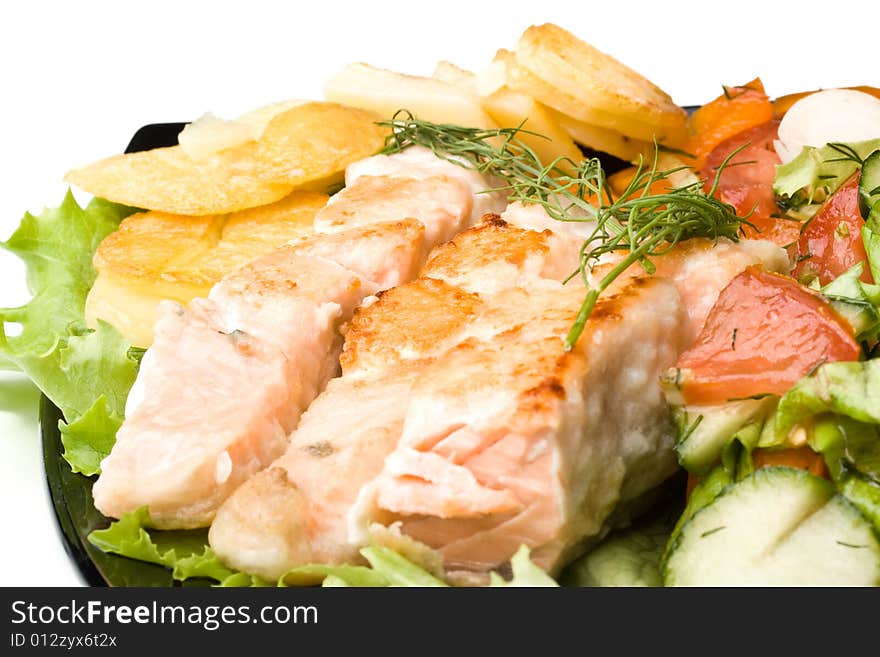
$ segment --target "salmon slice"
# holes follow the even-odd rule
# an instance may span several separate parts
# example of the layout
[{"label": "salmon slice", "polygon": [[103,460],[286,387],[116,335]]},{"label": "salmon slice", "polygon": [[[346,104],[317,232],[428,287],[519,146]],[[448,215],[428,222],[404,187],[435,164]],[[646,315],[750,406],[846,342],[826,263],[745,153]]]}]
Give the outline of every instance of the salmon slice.
[{"label": "salmon slice", "polygon": [[686,341],[684,310],[676,287],[661,278],[632,278],[624,289],[601,299],[574,350],[565,353],[562,344],[583,299],[582,289],[548,290],[540,294],[515,289],[496,297],[495,306],[476,321],[502,328],[511,307],[520,310],[520,323],[488,338],[469,338],[426,367],[412,389],[400,443],[386,459],[383,471],[362,492],[349,518],[352,535],[367,541],[371,524],[389,525],[399,521],[401,532],[441,552],[446,571],[486,572],[505,563],[523,542],[532,548],[532,559],[552,573],[586,537],[599,535],[609,514],[618,504],[658,485],[676,469],[665,403],[657,382],[665,364],[674,359]]},{"label": "salmon slice", "polygon": [[520,272],[531,270],[535,282],[561,289],[560,282],[540,278],[540,271],[553,267],[560,254],[552,248],[557,242],[549,231],[541,234],[512,228],[496,217],[491,217],[435,250],[420,279],[379,294],[376,302],[357,309],[350,324],[342,357],[343,377],[333,380],[304,415],[284,455],[269,467],[243,484],[220,508],[209,533],[211,545],[225,561],[236,568],[274,578],[292,567],[306,562],[337,562],[357,560],[360,543],[348,540],[348,516],[363,488],[381,472],[385,457],[397,447],[408,408],[409,391],[428,365],[475,331],[497,331],[489,320],[480,328],[473,321],[485,311],[488,296],[468,291],[442,279],[452,274],[456,257],[476,282],[505,269],[510,286],[523,279]]},{"label": "salmon slice", "polygon": [[415,277],[435,241],[457,232],[469,219],[474,199],[460,180],[436,176],[419,180],[377,177],[360,180],[316,216],[316,224],[332,224],[333,232],[309,235],[272,252],[233,272],[212,288],[207,299],[196,299],[186,307],[170,303],[162,304],[153,347],[146,354],[130,398],[127,417],[93,491],[96,508],[113,517],[147,505],[154,525],[161,528],[189,528],[209,525],[219,505],[239,484],[281,455],[303,411],[338,371],[342,340],[340,329],[365,297]]},{"label": "salmon slice", "polygon": [[330,233],[356,226],[417,216],[425,227],[426,241],[433,246],[446,241],[469,225],[473,200],[470,190],[457,179],[445,177],[435,177],[420,179],[379,176],[362,176],[352,187],[347,187],[333,197],[315,218],[315,230],[320,233]]},{"label": "salmon slice", "polygon": [[346,186],[352,186],[362,176],[384,176],[423,179],[441,175],[458,180],[468,187],[473,198],[473,204],[469,223],[474,224],[485,214],[499,214],[507,208],[507,192],[503,189],[504,181],[483,175],[472,169],[468,163],[451,156],[438,157],[428,147],[412,146],[401,152],[393,155],[379,155],[364,159],[350,165],[346,171]]},{"label": "salmon slice", "polygon": [[335,363],[324,355],[338,351],[342,343],[336,325],[374,287],[360,277],[330,260],[295,254],[289,246],[260,259],[216,285],[208,299],[195,299],[187,308],[171,301],[162,302],[153,347],[146,352],[115,446],[102,463],[102,473],[92,490],[96,508],[114,518],[146,504],[156,526],[165,528],[196,527],[209,523],[217,506],[239,483],[283,451],[287,435],[303,410],[335,372]]},{"label": "salmon slice", "polygon": [[380,290],[388,289],[415,278],[424,264],[427,254],[427,246],[425,240],[425,228],[422,222],[415,219],[406,219],[393,223],[370,224],[332,234],[314,234],[290,242],[296,252],[332,260],[370,281]]}]

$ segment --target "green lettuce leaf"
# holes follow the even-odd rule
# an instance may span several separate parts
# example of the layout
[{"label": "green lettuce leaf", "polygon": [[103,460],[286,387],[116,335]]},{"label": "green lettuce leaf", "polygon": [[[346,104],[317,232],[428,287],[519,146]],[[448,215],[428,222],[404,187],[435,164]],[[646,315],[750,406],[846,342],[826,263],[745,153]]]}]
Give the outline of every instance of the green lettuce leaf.
[{"label": "green lettuce leaf", "polygon": [[[101,322],[94,332],[85,326],[84,313],[86,297],[95,279],[92,258],[100,242],[134,209],[98,199],[81,209],[69,191],[60,207],[43,211],[40,215],[26,214],[9,240],[0,245],[25,261],[28,287],[34,297],[21,307],[0,309],[0,360],[4,367],[20,368],[62,411],[66,421],[61,425],[67,457],[75,471],[94,475],[101,458],[108,452],[123,415],[125,400],[136,375],[138,363],[128,352],[129,346],[111,326]],[[18,325],[21,331],[14,335],[8,325]]]},{"label": "green lettuce leaf", "polygon": [[137,375],[138,363],[129,353],[130,344],[109,324],[99,320],[96,330],[70,335],[64,344],[59,346],[59,368],[65,379],[64,403],[81,414],[90,409],[98,397],[104,396],[108,413],[123,416],[128,393]]},{"label": "green lettuce leaf", "polygon": [[777,166],[773,188],[776,195],[794,200],[796,205],[812,203],[820,189],[827,196],[837,190],[860,166],[854,157],[847,155],[857,155],[862,161],[873,151],[880,149],[880,139],[873,139],[857,143],[826,145],[819,148],[806,146],[796,158],[786,164]]},{"label": "green lettuce leaf", "polygon": [[880,533],[880,358],[861,362],[841,362],[824,364],[798,382],[780,401],[775,421],[775,431],[778,438],[783,441],[795,425],[814,426],[808,434],[809,444],[814,451],[822,454],[838,490],[870,520]]},{"label": "green lettuce leaf", "polygon": [[869,267],[874,281],[880,281],[880,231],[880,226],[876,225],[880,222],[880,202],[872,210],[866,225],[862,229],[862,236],[863,242],[867,255]]},{"label": "green lettuce leaf", "polygon": [[[207,530],[162,531],[149,528],[150,518],[147,508],[143,507],[125,515],[105,529],[93,531],[88,537],[88,541],[103,551],[134,559],[164,566],[173,570],[172,577],[180,581],[195,578],[215,580],[216,586],[231,587],[271,586],[343,586],[376,587],[400,586],[413,587],[446,587],[446,583],[423,568],[390,549],[374,545],[363,548],[361,553],[370,566],[309,564],[295,568],[285,574],[276,582],[269,582],[257,576],[236,571],[225,566],[207,544]],[[511,560],[513,579],[508,583],[493,572],[493,585],[518,586],[557,586],[556,582],[529,560],[529,550],[523,546]]]},{"label": "green lettuce leaf", "polygon": [[817,452],[822,454],[838,490],[861,511],[866,518],[872,522],[876,530],[880,534],[880,426],[866,423],[841,415],[827,415],[818,419],[810,436],[810,446]]},{"label": "green lettuce leaf", "polygon": [[[138,560],[174,568],[180,563],[185,572],[194,572],[202,567],[198,560],[209,560],[215,558],[207,546],[207,530],[158,531],[146,529],[150,522],[150,517],[146,506],[128,513],[105,529],[93,531],[88,537],[88,541],[103,551]],[[234,572],[226,568],[221,577],[226,577]]]},{"label": "green lettuce leaf", "polygon": [[361,554],[370,564],[375,572],[386,578],[391,586],[422,587],[442,587],[447,586],[443,581],[437,578],[399,554],[385,547],[371,546],[361,550]]},{"label": "green lettuce leaf", "polygon": [[490,573],[490,585],[494,587],[559,587],[558,583],[544,571],[530,560],[530,551],[525,545],[521,545],[510,561],[512,576],[510,580],[506,580],[496,572]]},{"label": "green lettuce leaf", "polygon": [[842,415],[867,424],[880,424],[880,359],[859,362],[836,362],[823,364],[802,379],[780,399],[775,418],[775,432],[781,442],[797,424],[803,424],[818,415],[828,413]]},{"label": "green lettuce leaf", "polygon": [[[860,262],[855,265],[819,290],[831,303],[834,308],[853,326],[858,341],[875,340],[880,332],[880,286],[866,283],[860,280],[864,269],[864,263]],[[880,251],[872,254],[869,248],[869,261],[880,265]],[[862,235],[873,235],[866,228]],[[880,239],[876,247],[880,250]],[[869,243],[866,238],[865,245],[869,247]]]},{"label": "green lettuce leaf", "polygon": [[[279,585],[286,586],[309,586],[322,584],[326,586],[376,587],[386,587],[391,585],[390,581],[380,572],[369,567],[348,565],[305,565],[291,570],[280,578]],[[332,578],[331,584],[327,583],[328,578]]]},{"label": "green lettuce leaf", "polygon": [[102,394],[88,411],[69,424],[59,420],[59,427],[64,448],[63,456],[70,465],[73,471],[89,476],[100,473],[100,462],[108,455],[115,441],[115,435],[122,423],[122,416],[110,411],[105,398]]}]

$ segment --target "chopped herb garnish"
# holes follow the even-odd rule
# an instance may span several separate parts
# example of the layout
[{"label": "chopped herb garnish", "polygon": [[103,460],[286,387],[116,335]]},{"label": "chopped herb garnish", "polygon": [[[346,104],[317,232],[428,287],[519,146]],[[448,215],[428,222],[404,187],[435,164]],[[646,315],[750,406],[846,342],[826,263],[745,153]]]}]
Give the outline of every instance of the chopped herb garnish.
[{"label": "chopped herb garnish", "polygon": [[[688,167],[659,170],[657,148],[652,162],[639,161],[632,179],[626,189],[615,200],[599,158],[590,158],[577,162],[561,157],[545,165],[532,149],[517,138],[523,128],[482,129],[432,123],[416,119],[407,111],[398,111],[388,125],[392,130],[383,153],[396,153],[414,145],[428,147],[438,156],[458,165],[500,178],[505,184],[498,189],[508,192],[509,200],[542,205],[550,216],[558,221],[591,223],[592,229],[581,247],[579,267],[567,280],[579,275],[587,287],[585,298],[576,319],[565,340],[565,350],[571,350],[579,339],[600,295],[621,275],[637,263],[650,275],[656,270],[650,258],[668,253],[679,242],[695,238],[738,240],[747,218],[737,216],[735,208],[714,197],[720,175],[740,149],[730,154],[719,167],[713,185],[707,194],[701,181],[659,193],[651,193],[651,186]],[[596,284],[590,284],[588,275],[602,256],[613,252],[626,254]]]}]

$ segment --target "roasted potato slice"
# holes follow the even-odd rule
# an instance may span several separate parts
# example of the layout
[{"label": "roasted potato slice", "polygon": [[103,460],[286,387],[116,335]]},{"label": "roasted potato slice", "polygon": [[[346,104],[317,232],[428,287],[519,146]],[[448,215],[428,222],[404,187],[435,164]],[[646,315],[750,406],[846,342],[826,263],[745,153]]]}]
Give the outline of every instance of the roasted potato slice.
[{"label": "roasted potato slice", "polygon": [[578,164],[584,157],[570,136],[551,115],[548,109],[527,95],[502,87],[483,100],[483,106],[492,118],[500,125],[506,127],[516,127],[522,125],[523,131],[517,134],[517,138],[534,151],[543,164],[547,165],[561,158]]},{"label": "roasted potato slice", "polygon": [[325,86],[325,97],[329,100],[374,111],[388,120],[399,110],[406,109],[418,118],[436,123],[447,123],[471,127],[490,128],[496,127],[488,115],[484,112],[474,94],[445,80],[407,75],[377,68],[361,63],[355,63],[347,66],[329,80]]},{"label": "roasted potato slice", "polygon": [[575,142],[591,149],[607,153],[626,161],[633,162],[637,161],[639,157],[649,158],[653,152],[653,144],[628,137],[617,131],[588,124],[570,117],[548,108],[549,114],[558,124]]},{"label": "roasted potato slice", "polygon": [[325,194],[297,191],[275,203],[230,214],[193,217],[152,211],[131,215],[99,245],[93,262],[99,274],[86,302],[86,321],[94,327],[98,318],[107,321],[136,346],[146,347],[152,343],[152,330],[159,301],[165,298],[185,303],[196,297],[206,296],[213,284],[235,269],[291,240],[313,232],[314,217],[329,199]]},{"label": "roasted potato slice", "polygon": [[[524,131],[519,134],[518,138],[536,153],[545,165],[562,158],[578,163],[582,158],[582,154],[570,137],[549,114],[549,109],[527,96],[511,90],[503,85],[496,85],[484,96],[480,99],[484,110],[499,127],[517,127],[522,125]],[[475,96],[479,96],[478,76],[447,61],[441,61],[436,66],[433,77],[450,83]]]},{"label": "roasted potato slice", "polygon": [[454,85],[475,95],[477,94],[476,83],[476,75],[471,71],[464,69],[449,61],[442,60],[438,62],[432,75],[432,78],[438,80]]},{"label": "roasted potato slice", "polygon": [[556,25],[547,24],[528,28],[521,37],[514,54],[515,65],[510,67],[510,84],[556,110],[577,120],[598,127],[615,130],[629,137],[649,142],[654,140],[672,145],[678,145],[686,135],[686,113],[664,92],[639,74]]},{"label": "roasted potato slice", "polygon": [[[369,112],[332,103],[308,102],[284,109],[269,119],[258,138],[240,143],[241,135],[237,133],[232,142],[236,145],[215,152],[205,149],[203,158],[194,157],[179,146],[111,157],[67,174],[66,180],[97,196],[137,207],[189,216],[228,213],[271,203],[285,197],[295,189],[341,181],[346,165],[381,150],[387,130],[375,124],[379,117]],[[265,116],[257,116],[252,123],[258,126]]]}]

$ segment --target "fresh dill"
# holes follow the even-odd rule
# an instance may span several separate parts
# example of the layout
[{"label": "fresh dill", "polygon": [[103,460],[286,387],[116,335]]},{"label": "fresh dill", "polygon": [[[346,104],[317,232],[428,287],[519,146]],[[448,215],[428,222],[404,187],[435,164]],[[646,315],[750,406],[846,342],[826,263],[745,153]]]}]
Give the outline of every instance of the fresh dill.
[{"label": "fresh dill", "polygon": [[823,161],[827,163],[842,162],[853,162],[860,168],[864,165],[864,160],[854,148],[848,144],[835,142],[827,144],[829,148],[840,154],[840,157],[826,159]]},{"label": "fresh dill", "polygon": [[[747,218],[737,216],[735,208],[714,197],[721,174],[741,148],[730,154],[718,168],[711,189],[705,193],[702,181],[653,193],[654,185],[687,167],[659,170],[657,148],[650,164],[640,160],[626,189],[616,196],[612,193],[599,158],[590,158],[577,162],[562,157],[544,165],[532,149],[517,138],[526,131],[521,128],[484,129],[432,123],[416,119],[408,112],[400,111],[385,125],[391,128],[383,153],[395,153],[415,145],[428,148],[437,156],[459,165],[500,179],[503,183],[495,191],[506,191],[510,201],[542,205],[551,218],[564,222],[588,222],[592,227],[580,250],[579,268],[565,281],[579,275],[587,288],[585,298],[565,341],[565,350],[571,350],[578,340],[600,296],[613,282],[637,263],[650,275],[656,270],[650,259],[667,253],[679,242],[694,238],[738,240]],[[589,276],[602,257],[612,253],[625,253],[596,283],[590,283]]]}]

